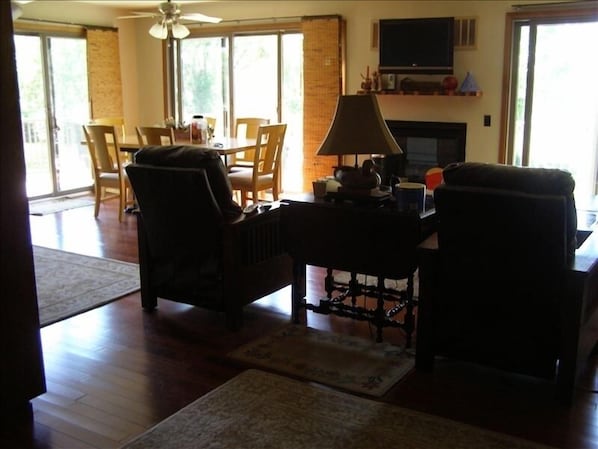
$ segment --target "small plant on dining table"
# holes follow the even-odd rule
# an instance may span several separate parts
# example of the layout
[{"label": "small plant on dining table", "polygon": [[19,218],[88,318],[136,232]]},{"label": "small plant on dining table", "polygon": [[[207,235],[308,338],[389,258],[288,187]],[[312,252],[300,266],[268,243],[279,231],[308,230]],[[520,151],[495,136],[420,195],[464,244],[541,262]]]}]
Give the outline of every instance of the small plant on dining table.
[{"label": "small plant on dining table", "polygon": [[177,123],[173,117],[166,117],[164,120],[164,126],[168,127],[173,128],[175,136],[175,140],[183,142],[184,141],[189,141],[190,136],[189,133],[189,127],[182,121]]}]

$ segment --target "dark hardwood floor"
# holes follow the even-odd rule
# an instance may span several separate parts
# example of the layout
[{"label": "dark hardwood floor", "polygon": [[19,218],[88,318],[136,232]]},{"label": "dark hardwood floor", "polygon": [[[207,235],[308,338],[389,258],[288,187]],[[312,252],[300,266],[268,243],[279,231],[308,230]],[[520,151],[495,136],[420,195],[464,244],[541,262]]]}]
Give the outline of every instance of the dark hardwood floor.
[{"label": "dark hardwood floor", "polygon": [[[227,358],[227,352],[288,322],[290,315],[290,287],[246,307],[244,328],[234,334],[225,329],[222,315],[161,299],[157,312],[149,313],[142,311],[138,292],[91,311],[43,328],[42,335],[48,393],[33,400],[34,420],[32,424],[0,431],[0,448],[115,448],[246,369],[243,365]],[[592,360],[572,407],[561,406],[552,399],[552,384],[446,360],[440,360],[433,374],[412,372],[380,400],[561,448],[598,448],[597,372],[598,364]],[[137,263],[136,229],[135,218],[129,214],[121,224],[117,219],[117,203],[112,201],[103,206],[98,219],[94,219],[92,206],[44,216],[30,216],[32,244]],[[372,334],[367,324],[334,317],[315,315],[309,312],[306,319],[311,327],[364,336]],[[319,297],[323,290],[323,269],[308,268],[308,290],[311,297]],[[384,338],[401,345],[402,336],[399,330],[386,329]]]}]

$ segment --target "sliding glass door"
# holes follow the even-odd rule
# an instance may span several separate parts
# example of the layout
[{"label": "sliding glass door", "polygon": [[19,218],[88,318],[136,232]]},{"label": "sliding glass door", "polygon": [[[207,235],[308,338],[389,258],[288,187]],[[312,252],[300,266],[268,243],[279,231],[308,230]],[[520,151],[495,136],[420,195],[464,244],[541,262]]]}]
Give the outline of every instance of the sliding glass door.
[{"label": "sliding glass door", "polygon": [[576,182],[575,193],[577,208],[598,210],[597,187],[598,167],[598,91],[593,85],[593,76],[598,70],[598,59],[595,55],[595,44],[598,40],[598,21],[551,20],[527,20],[516,23],[514,29],[514,51],[515,59],[512,76],[513,84],[511,103],[512,114],[510,120],[510,162],[516,165],[562,168],[571,172]]},{"label": "sliding glass door", "polygon": [[28,197],[33,198],[58,195],[89,188],[93,182],[88,150],[81,143],[82,135],[81,126],[89,120],[86,53],[86,41],[81,38],[60,37],[33,35],[14,35],[15,43],[27,179],[26,185]]},{"label": "sliding glass door", "polygon": [[180,51],[178,61],[176,77],[179,81],[177,94],[178,106],[177,111],[178,121],[189,123],[193,115],[202,114],[216,119],[215,135],[220,136],[226,135],[228,130],[229,88],[228,38],[224,37],[189,38],[178,42]]},{"label": "sliding glass door", "polygon": [[177,113],[179,121],[188,122],[193,115],[200,114],[216,118],[215,136],[232,135],[232,127],[237,117],[266,117],[273,123],[282,122],[287,123],[282,165],[282,189],[286,191],[302,191],[303,125],[303,60],[302,53],[303,38],[302,33],[262,32],[253,34],[230,34],[217,36],[189,37],[177,43],[178,55],[174,55],[175,65],[176,105],[174,109]]}]

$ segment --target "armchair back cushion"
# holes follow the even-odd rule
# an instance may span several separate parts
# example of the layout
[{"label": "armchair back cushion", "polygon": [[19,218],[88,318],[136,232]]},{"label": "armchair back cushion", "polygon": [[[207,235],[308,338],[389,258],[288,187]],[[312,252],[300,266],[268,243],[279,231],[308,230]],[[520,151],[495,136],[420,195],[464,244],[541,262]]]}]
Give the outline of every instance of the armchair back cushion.
[{"label": "armchair back cushion", "polygon": [[441,293],[434,304],[435,325],[430,327],[435,335],[436,351],[451,356],[517,372],[549,378],[554,375],[558,352],[559,314],[566,261],[566,240],[565,199],[561,196],[531,194],[493,189],[445,185],[435,188],[435,199],[438,221],[439,269],[438,288]]},{"label": "armchair back cushion", "polygon": [[575,181],[569,172],[558,169],[512,166],[497,164],[470,162],[448,164],[443,171],[444,182],[449,185],[491,188],[532,194],[564,196],[566,202],[567,238],[567,255],[569,259],[573,258],[577,245],[576,239],[577,229],[577,215],[574,196]]},{"label": "armchair back cushion", "polygon": [[[143,234],[139,240],[147,245],[140,249],[140,261],[145,267],[151,265],[152,287],[160,291],[166,285],[170,290],[195,296],[201,293],[204,298],[214,298],[220,295],[219,284],[221,265],[221,231],[223,219],[221,211],[213,195],[205,170],[196,168],[163,167],[135,164],[130,164],[126,169],[134,189],[142,217]],[[144,254],[145,247],[148,252]]]},{"label": "armchair back cushion", "polygon": [[232,187],[227,175],[224,165],[218,153],[212,150],[183,146],[172,145],[174,146],[146,146],[139,150],[135,155],[135,162],[139,164],[167,167],[200,168],[205,170],[214,197],[221,210],[223,216],[229,218],[238,216],[242,213],[242,209],[233,199]]}]

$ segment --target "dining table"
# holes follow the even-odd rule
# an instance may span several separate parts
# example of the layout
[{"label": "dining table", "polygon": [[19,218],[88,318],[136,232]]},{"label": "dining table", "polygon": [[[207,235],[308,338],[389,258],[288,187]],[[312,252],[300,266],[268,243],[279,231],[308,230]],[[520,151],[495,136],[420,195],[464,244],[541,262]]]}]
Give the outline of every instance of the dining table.
[{"label": "dining table", "polygon": [[[176,140],[175,145],[182,145],[212,150],[217,152],[223,157],[225,166],[228,166],[228,156],[245,151],[255,149],[257,140],[251,138],[219,137],[205,143],[192,143],[188,140]],[[141,147],[136,136],[126,136],[119,143],[119,147],[121,151],[129,153],[136,153]]]}]

